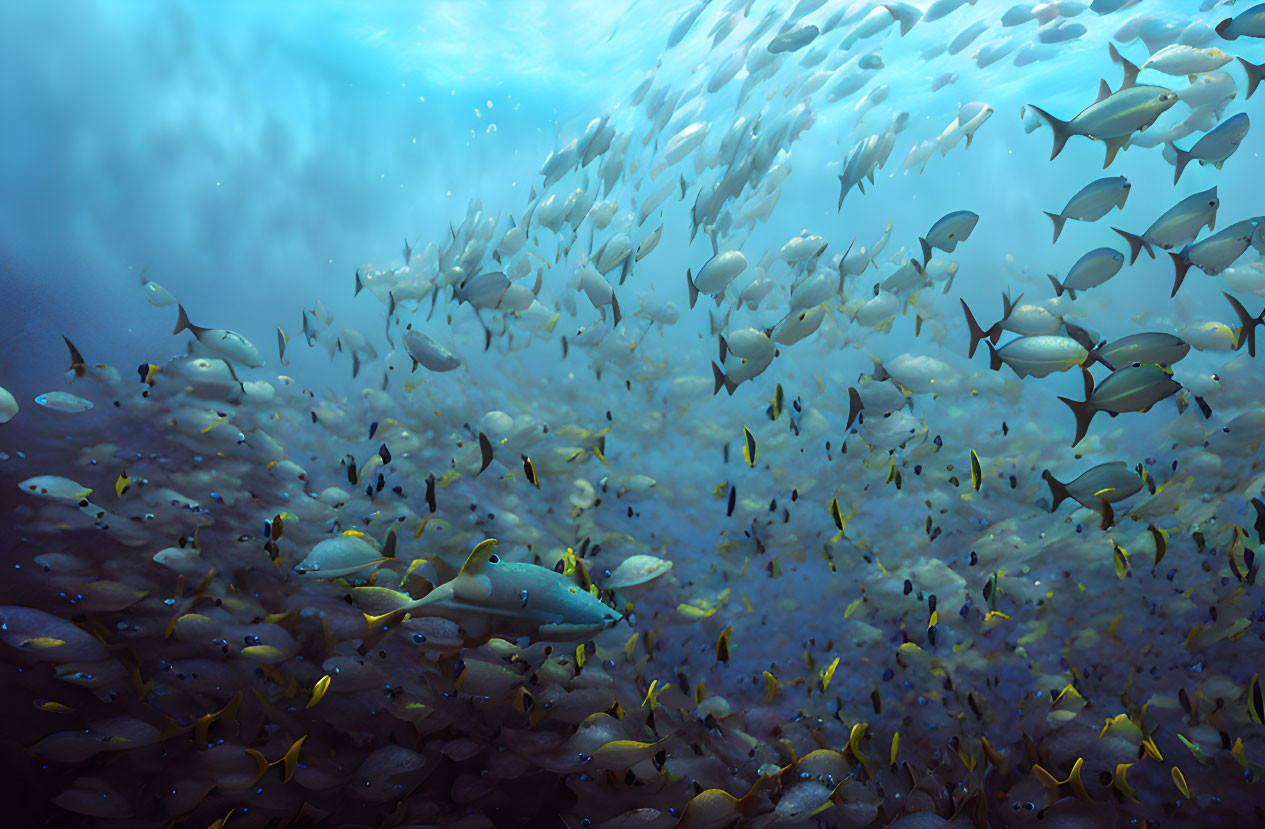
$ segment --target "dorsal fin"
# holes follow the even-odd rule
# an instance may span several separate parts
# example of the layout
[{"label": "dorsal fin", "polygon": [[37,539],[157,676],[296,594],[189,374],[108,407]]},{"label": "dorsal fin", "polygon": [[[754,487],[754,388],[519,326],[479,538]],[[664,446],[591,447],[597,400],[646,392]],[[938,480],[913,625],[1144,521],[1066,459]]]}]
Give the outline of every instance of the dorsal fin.
[{"label": "dorsal fin", "polygon": [[458,576],[469,574],[478,574],[494,555],[499,542],[495,539],[488,538],[475,545],[460,569]]},{"label": "dorsal fin", "polygon": [[1100,79],[1098,91],[1098,96],[1095,103],[1101,102],[1110,96],[1113,93],[1105,79]]}]

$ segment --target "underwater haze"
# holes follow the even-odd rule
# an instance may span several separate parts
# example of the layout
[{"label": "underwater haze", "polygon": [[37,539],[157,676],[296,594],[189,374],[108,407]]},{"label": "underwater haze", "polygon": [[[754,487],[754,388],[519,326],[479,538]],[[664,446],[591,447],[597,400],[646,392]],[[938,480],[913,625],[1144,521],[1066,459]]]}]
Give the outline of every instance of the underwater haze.
[{"label": "underwater haze", "polygon": [[1265,612],[1256,553],[1265,543],[1265,333],[1265,144],[1253,126],[1265,64],[1265,7],[1240,0],[773,0],[300,3],[98,2],[7,3],[1,10],[0,274],[6,291],[0,338],[0,697],[7,705],[0,750],[12,826],[409,827],[1235,827],[1265,825]]}]

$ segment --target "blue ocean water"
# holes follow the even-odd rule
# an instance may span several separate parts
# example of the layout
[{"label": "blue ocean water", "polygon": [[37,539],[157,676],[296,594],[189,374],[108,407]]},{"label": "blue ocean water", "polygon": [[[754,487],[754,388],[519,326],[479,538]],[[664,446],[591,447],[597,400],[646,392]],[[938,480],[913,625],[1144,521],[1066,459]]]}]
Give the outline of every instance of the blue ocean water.
[{"label": "blue ocean water", "polygon": [[[1167,139],[1185,151],[1237,113],[1254,116],[1263,14],[1244,2],[635,2],[627,3],[15,3],[4,8],[0,238],[5,301],[0,384],[17,407],[0,429],[6,560],[15,575],[0,597],[8,702],[25,716],[4,730],[11,781],[38,794],[22,825],[256,824],[507,826],[944,825],[1255,825],[1261,805],[1260,604],[1254,550],[1265,541],[1260,370],[1252,347],[1265,286],[1258,133],[1207,145],[1176,182]],[[1051,220],[1083,186],[1118,175],[1131,184],[1123,204],[1051,235]],[[1088,250],[1106,246],[1125,264],[1072,298],[1052,289]],[[585,614],[578,597],[533,615],[537,595],[574,588],[621,617],[611,629],[561,629]],[[1100,97],[1118,119],[1108,127],[1085,116],[1057,158],[1034,106],[1069,123]],[[1140,333],[1181,337],[1181,355],[1151,350],[1095,364],[1096,349]],[[504,563],[544,566],[499,576],[466,555],[491,536]],[[1177,98],[1119,105],[1134,78]],[[653,556],[651,581],[612,576],[632,555]],[[955,210],[978,216],[958,238],[933,232]],[[962,307],[996,334],[975,355]],[[714,255],[741,250],[743,265],[716,283]],[[91,402],[55,408],[35,399],[57,390]],[[478,595],[438,606],[448,583]],[[1149,240],[1138,259],[1115,227]],[[1098,412],[1076,444],[1076,409]],[[1133,141],[1104,169],[1106,142]],[[1021,367],[1014,341],[1047,361]],[[1061,481],[1079,504],[1051,507]],[[179,304],[195,327],[172,336]],[[1211,204],[1165,214],[1196,193]],[[807,319],[801,340],[777,327]],[[1128,394],[1094,391],[1111,376]]]}]

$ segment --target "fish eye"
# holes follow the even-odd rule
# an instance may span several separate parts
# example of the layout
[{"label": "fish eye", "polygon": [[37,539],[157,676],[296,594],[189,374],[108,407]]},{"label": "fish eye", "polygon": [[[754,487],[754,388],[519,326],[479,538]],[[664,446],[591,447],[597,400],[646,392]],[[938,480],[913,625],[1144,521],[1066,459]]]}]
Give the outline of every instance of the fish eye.
[{"label": "fish eye", "polygon": [[494,564],[499,563],[500,560],[498,555],[492,554],[488,559],[488,563]]}]

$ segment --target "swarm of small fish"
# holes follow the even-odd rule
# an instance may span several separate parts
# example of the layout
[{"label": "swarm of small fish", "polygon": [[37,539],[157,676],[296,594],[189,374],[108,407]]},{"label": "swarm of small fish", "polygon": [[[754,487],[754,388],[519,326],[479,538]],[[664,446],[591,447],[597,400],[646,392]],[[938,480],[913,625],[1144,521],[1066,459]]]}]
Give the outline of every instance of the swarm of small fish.
[{"label": "swarm of small fish", "polygon": [[[271,371],[262,350],[141,275],[145,297],[174,314],[187,353],[122,369],[88,360],[68,338],[69,370],[29,405],[0,388],[0,429],[23,449],[1,464],[11,556],[0,615],[7,700],[6,757],[28,759],[29,822],[113,826],[860,826],[1245,826],[1265,822],[1265,713],[1258,550],[1265,541],[1265,412],[1255,330],[1265,323],[1265,216],[1236,217],[1217,232],[1218,188],[1172,193],[1191,163],[1260,176],[1259,161],[1235,156],[1249,129],[1226,50],[1265,36],[1265,6],[1217,8],[1203,21],[1137,16],[1120,26],[1110,47],[1076,57],[1124,69],[1118,88],[1079,89],[1083,110],[1028,104],[1023,126],[1053,133],[1053,160],[1073,138],[1154,157],[1147,181],[1085,175],[1052,219],[1054,248],[1032,239],[994,322],[962,297],[955,254],[978,226],[1010,220],[976,192],[916,220],[896,216],[879,239],[840,238],[837,227],[788,231],[796,205],[778,203],[796,145],[826,110],[850,112],[834,209],[859,212],[897,145],[909,145],[904,176],[954,152],[982,152],[993,106],[962,103],[920,125],[896,106],[911,77],[885,73],[883,43],[920,41],[934,91],[1003,60],[1016,67],[1057,58],[1134,1],[1016,3],[1000,16],[962,0],[783,4],[716,1],[694,4],[671,23],[665,56],[687,54],[696,76],[658,70],[544,161],[527,204],[513,216],[487,214],[477,202],[441,239],[404,246],[401,262],[356,269],[352,302],[380,304],[383,327],[365,333],[334,322],[340,297],[315,302],[275,330],[281,367],[305,344],[349,369],[353,394]],[[1094,289],[1166,253],[1174,269],[1173,296],[1196,269],[1203,293],[1226,294],[1221,318],[1196,321],[1161,289],[1172,310],[1129,317],[1094,301]],[[1069,222],[1099,223],[1137,190],[1155,221],[1083,253],[1058,243]],[[695,331],[705,346],[692,355],[665,344],[664,329]],[[568,381],[532,381],[530,359],[562,362]],[[647,289],[647,269],[675,275],[676,294]],[[1249,98],[1264,70],[1239,57]],[[1046,164],[1032,136],[1022,150]]]}]

